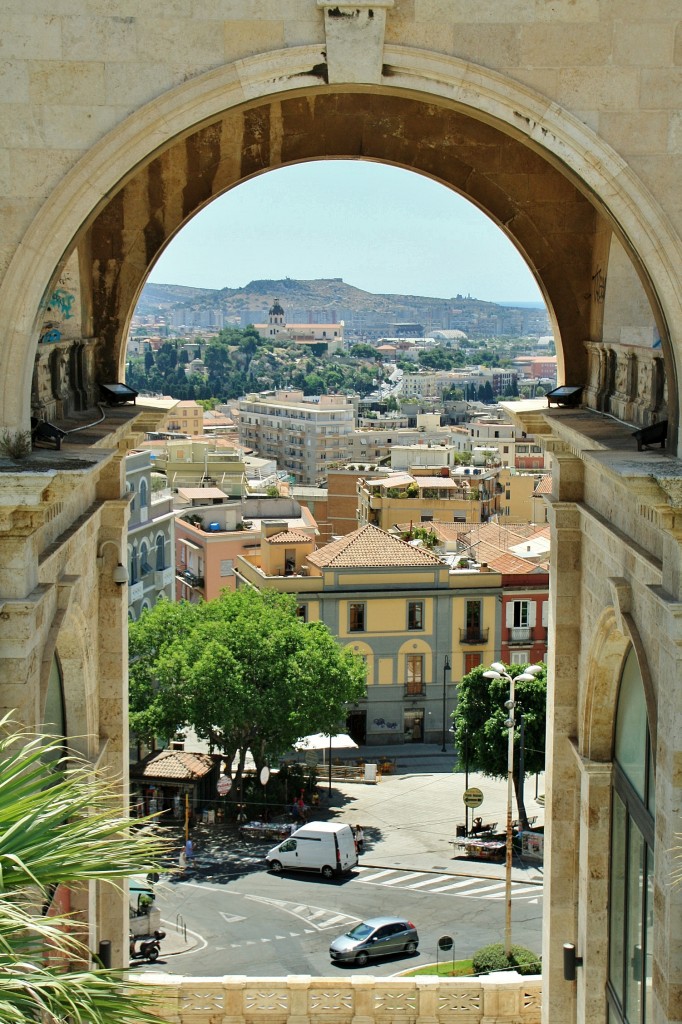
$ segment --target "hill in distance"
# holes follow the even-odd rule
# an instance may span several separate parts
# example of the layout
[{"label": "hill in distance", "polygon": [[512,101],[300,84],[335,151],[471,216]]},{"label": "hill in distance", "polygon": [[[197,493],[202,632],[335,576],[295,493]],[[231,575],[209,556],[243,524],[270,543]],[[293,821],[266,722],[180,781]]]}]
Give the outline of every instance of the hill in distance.
[{"label": "hill in distance", "polygon": [[310,313],[320,320],[328,320],[334,315],[339,319],[370,316],[397,321],[424,320],[436,326],[446,316],[454,311],[464,311],[493,314],[497,310],[511,307],[459,295],[449,299],[401,294],[374,294],[345,283],[341,278],[306,280],[286,278],[277,280],[255,280],[241,288],[208,289],[148,282],[144,287],[136,311],[143,315],[158,314],[173,308],[210,309],[220,308],[226,316],[243,316],[246,311],[253,311],[263,318],[276,297],[281,303],[290,322],[309,318]]}]

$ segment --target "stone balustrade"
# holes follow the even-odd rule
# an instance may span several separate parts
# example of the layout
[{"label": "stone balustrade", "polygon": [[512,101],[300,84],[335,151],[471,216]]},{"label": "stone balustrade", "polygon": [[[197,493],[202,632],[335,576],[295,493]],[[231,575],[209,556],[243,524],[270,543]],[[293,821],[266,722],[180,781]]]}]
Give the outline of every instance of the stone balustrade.
[{"label": "stone balustrade", "polygon": [[301,976],[282,978],[231,976],[220,978],[188,978],[149,973],[135,980],[155,990],[154,1011],[165,1020],[177,1024],[442,1024],[493,1024],[539,1024],[541,1017],[541,980],[540,976],[522,977],[515,972],[504,972],[476,978],[445,979],[432,976],[382,978],[353,974],[332,978]]},{"label": "stone balustrade", "polygon": [[637,426],[647,426],[667,418],[667,390],[663,354],[661,348],[600,342],[585,342],[588,353],[588,382],[584,392],[584,400],[588,406],[598,411],[610,413],[619,419]]}]

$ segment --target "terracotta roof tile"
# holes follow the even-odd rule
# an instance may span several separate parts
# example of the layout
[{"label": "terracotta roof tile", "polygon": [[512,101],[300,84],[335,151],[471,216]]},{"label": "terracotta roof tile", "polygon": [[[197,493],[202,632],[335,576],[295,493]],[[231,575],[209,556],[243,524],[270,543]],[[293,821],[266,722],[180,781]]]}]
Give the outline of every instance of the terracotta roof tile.
[{"label": "terracotta roof tile", "polygon": [[534,490],[534,494],[551,494],[552,490],[552,477],[550,473],[542,476]]},{"label": "terracotta roof tile", "polygon": [[215,760],[211,755],[170,749],[166,749],[149,754],[129,770],[132,778],[147,778],[176,780],[181,781],[185,780],[190,781],[202,778],[210,772],[215,764]]},{"label": "terracotta roof tile", "polygon": [[268,538],[268,542],[271,544],[281,544],[292,543],[311,542],[313,538],[303,532],[292,530],[287,530],[277,534],[275,534]]},{"label": "terracotta roof tile", "polygon": [[439,558],[426,550],[412,545],[383,531],[374,525],[369,524],[325,546],[307,557],[307,561],[320,567],[337,568],[365,567],[422,566],[426,565],[434,567],[443,563]]}]

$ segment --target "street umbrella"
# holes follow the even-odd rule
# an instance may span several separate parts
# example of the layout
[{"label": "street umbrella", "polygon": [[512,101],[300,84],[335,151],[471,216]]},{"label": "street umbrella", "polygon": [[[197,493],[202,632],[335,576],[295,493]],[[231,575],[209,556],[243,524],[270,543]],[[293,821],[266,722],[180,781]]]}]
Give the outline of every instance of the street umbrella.
[{"label": "street umbrella", "polygon": [[303,737],[296,742],[295,748],[301,750],[321,750],[323,753],[323,764],[326,750],[329,749],[331,759],[331,751],[334,749],[356,749],[359,745],[347,734],[334,734],[332,735],[319,733]]}]

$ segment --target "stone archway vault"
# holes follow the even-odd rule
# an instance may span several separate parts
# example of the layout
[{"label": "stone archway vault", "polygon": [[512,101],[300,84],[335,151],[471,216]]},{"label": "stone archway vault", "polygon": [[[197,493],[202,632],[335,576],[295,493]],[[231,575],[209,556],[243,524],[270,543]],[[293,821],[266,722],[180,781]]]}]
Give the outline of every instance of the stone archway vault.
[{"label": "stone archway vault", "polygon": [[[327,86],[318,70],[319,48],[304,46],[260,55],[214,70],[168,92],[130,116],[91,149],[55,189],[25,235],[0,289],[0,315],[9,328],[3,352],[3,423],[26,429],[37,331],[46,294],[76,246],[90,263],[86,268],[93,333],[104,339],[97,356],[102,372],[121,369],[126,320],[155,256],[187,219],[215,196],[243,179],[284,163],[308,159],[353,156],[394,162],[448,183],[492,215],[523,251],[542,286],[562,335],[565,368],[584,377],[583,341],[589,337],[591,310],[588,284],[601,232],[614,230],[635,261],[660,325],[663,340],[682,337],[682,291],[676,268],[682,248],[666,217],[627,165],[585,125],[538,94],[492,71],[440,54],[387,45],[380,86]],[[579,255],[567,274],[562,259],[572,246],[555,231],[550,246],[543,231],[556,220],[548,209],[566,203],[574,216],[572,237],[580,236]],[[468,152],[444,174],[435,149],[446,138]],[[472,160],[475,149],[489,161],[502,155],[516,163],[490,170],[491,164]],[[529,185],[543,178],[541,197],[523,196],[520,184],[525,175]],[[671,397],[675,394],[676,350],[667,350]],[[156,206],[153,199],[154,174],[167,200]],[[163,175],[183,149],[184,161],[176,164],[177,180]],[[333,120],[353,130],[342,146]],[[395,133],[395,116],[414,130],[400,136]],[[371,120],[373,133],[361,131],[362,118]],[[296,135],[295,121],[307,129]]]}]

